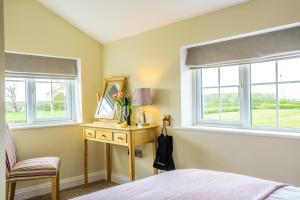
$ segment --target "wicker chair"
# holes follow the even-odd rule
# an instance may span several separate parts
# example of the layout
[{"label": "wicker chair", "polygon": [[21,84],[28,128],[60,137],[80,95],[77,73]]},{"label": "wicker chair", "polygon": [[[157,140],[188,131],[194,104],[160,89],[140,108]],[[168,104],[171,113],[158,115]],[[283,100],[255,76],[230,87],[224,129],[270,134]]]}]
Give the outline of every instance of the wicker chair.
[{"label": "wicker chair", "polygon": [[6,166],[7,170],[6,183],[6,200],[8,200],[10,195],[10,200],[14,200],[16,184],[19,181],[24,181],[51,178],[52,184],[52,200],[59,200],[59,173],[60,159],[56,157],[46,157],[36,158],[19,161],[15,144],[13,140],[12,132],[7,125],[6,127],[6,132],[5,136],[6,140]]}]

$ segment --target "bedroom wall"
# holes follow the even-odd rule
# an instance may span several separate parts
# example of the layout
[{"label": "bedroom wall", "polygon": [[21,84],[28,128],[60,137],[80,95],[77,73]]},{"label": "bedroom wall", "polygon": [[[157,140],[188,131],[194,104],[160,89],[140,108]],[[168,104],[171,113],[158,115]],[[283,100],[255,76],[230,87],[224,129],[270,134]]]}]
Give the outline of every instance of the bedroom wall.
[{"label": "bedroom wall", "polygon": [[[93,120],[94,111],[96,110],[96,94],[102,83],[102,45],[60,18],[38,3],[34,0],[28,0],[24,1],[16,0],[4,0],[5,18],[5,50],[39,54],[80,58],[82,63],[82,92],[83,118],[84,122],[89,122]],[[14,130],[14,134],[19,153],[20,159],[24,159],[41,156],[58,156],[61,160],[61,179],[83,175],[83,151],[82,130],[79,125],[70,125],[72,126],[53,127],[32,129]],[[99,144],[96,145],[90,144],[90,172],[99,171],[103,169],[103,146]],[[44,183],[40,181],[18,183],[18,188]]]},{"label": "bedroom wall", "polygon": [[[255,31],[300,21],[300,0],[253,0],[243,4],[169,25],[131,37],[104,45],[103,52],[103,73],[104,77],[116,75],[129,75],[129,90],[138,87],[149,87],[154,90],[155,105],[146,107],[151,122],[161,125],[162,114],[168,113],[172,115],[174,127],[180,126],[180,69],[179,50],[182,46]],[[259,136],[236,135],[223,133],[210,133],[198,131],[170,130],[174,137],[174,157],[177,168],[201,168],[233,172],[300,185],[300,159],[298,155],[300,151],[300,139],[279,138]],[[113,154],[113,172],[117,174],[128,175],[127,149],[123,147],[114,147]],[[152,156],[150,146],[139,147],[144,150],[145,158],[137,160],[137,177],[139,178],[151,175]]]},{"label": "bedroom wall", "polygon": [[4,23],[3,4],[3,0],[0,0],[0,164],[0,199],[5,199],[5,151],[4,132]]}]

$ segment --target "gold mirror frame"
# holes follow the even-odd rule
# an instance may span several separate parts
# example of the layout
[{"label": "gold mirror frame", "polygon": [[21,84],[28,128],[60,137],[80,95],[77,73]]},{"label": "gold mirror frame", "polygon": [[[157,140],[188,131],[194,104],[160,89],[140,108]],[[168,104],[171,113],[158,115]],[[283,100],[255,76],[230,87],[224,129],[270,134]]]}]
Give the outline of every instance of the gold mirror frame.
[{"label": "gold mirror frame", "polygon": [[107,87],[111,84],[119,83],[120,87],[119,91],[120,91],[124,92],[125,88],[126,80],[128,78],[124,77],[113,77],[111,78],[106,78],[105,81],[103,89],[99,90],[97,94],[98,105],[97,108],[95,115],[95,118],[99,119],[99,121],[106,122],[117,122],[117,119],[115,119],[116,111],[116,107],[114,107],[112,117],[110,118],[105,118],[100,116],[100,114],[98,114],[104,98],[103,98],[106,93]]}]

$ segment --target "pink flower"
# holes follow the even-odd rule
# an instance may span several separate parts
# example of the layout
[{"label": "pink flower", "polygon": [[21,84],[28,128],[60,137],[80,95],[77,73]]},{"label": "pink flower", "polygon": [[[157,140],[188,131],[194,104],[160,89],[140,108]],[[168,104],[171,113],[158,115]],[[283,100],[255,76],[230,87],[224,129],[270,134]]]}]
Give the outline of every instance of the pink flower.
[{"label": "pink flower", "polygon": [[124,93],[120,91],[121,92],[118,92],[117,98],[119,99],[123,99],[124,97]]}]

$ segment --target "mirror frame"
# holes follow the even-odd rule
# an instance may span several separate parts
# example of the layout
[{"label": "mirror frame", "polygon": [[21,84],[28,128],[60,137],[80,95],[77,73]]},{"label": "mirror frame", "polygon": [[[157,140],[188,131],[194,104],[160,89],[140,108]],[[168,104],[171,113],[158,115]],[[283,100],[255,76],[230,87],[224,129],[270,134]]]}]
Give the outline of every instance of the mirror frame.
[{"label": "mirror frame", "polygon": [[97,114],[100,108],[101,104],[103,100],[103,96],[105,93],[108,85],[112,83],[119,83],[120,85],[120,91],[124,92],[125,88],[125,86],[127,78],[125,77],[113,77],[111,78],[106,78],[104,79],[105,81],[103,89],[100,89],[97,94],[97,99],[98,103],[97,108],[95,115],[96,116],[94,117],[100,121],[115,122],[117,122],[117,119],[115,119],[116,111],[116,106],[114,109],[113,117],[111,118],[104,118],[100,116]]}]

